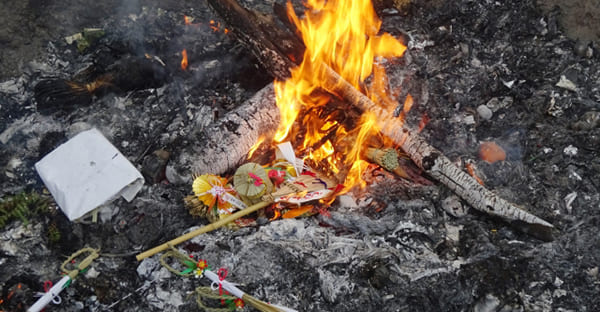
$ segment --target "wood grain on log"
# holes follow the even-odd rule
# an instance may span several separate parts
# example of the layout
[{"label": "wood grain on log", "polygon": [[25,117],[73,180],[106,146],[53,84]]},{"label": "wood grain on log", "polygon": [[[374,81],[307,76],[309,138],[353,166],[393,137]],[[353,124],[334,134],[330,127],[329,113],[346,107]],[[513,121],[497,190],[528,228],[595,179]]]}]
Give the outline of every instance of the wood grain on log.
[{"label": "wood grain on log", "polygon": [[286,80],[290,75],[290,69],[297,65],[286,56],[290,55],[295,55],[295,59],[300,60],[304,49],[302,42],[297,39],[294,34],[289,33],[276,25],[273,19],[258,12],[249,10],[243,7],[236,0],[208,0],[209,5],[217,12],[228,26],[239,41],[252,52],[267,71],[274,77],[280,80]]},{"label": "wood grain on log", "polygon": [[199,146],[198,157],[192,165],[192,172],[200,174],[207,173],[222,174],[235,168],[245,160],[248,152],[261,136],[266,137],[266,143],[271,140],[280,121],[279,112],[275,103],[273,84],[269,84],[235,110],[230,112],[215,124],[203,130],[201,136],[206,137],[207,143],[203,146]]}]

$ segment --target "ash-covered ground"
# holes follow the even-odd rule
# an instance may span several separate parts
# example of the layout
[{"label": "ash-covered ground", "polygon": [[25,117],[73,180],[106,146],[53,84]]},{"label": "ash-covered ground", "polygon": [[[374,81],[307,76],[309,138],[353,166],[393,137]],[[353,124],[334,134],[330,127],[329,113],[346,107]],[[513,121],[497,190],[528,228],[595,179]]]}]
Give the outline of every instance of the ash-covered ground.
[{"label": "ash-covered ground", "polygon": [[[485,184],[506,199],[555,224],[554,241],[543,242],[505,223],[462,206],[467,213],[446,212],[449,206],[461,204],[446,187],[402,180],[377,169],[369,172],[370,187],[338,198],[328,216],[280,220],[238,230],[222,229],[198,237],[180,246],[181,250],[230,271],[227,279],[260,299],[306,311],[600,311],[598,266],[600,262],[599,205],[600,91],[599,52],[592,36],[566,37],[562,23],[569,10],[559,7],[537,7],[533,1],[415,1],[403,13],[390,8],[379,8],[384,30],[409,39],[407,56],[387,64],[393,84],[410,72],[408,86],[417,100],[408,120],[418,120],[424,113],[431,118],[422,135],[459,165],[472,161]],[[137,263],[134,255],[207,222],[189,216],[182,199],[192,192],[188,180],[172,173],[179,155],[203,146],[198,134],[271,81],[250,55],[231,36],[210,27],[210,20],[219,21],[204,2],[108,2],[68,1],[54,4],[11,1],[3,15],[11,16],[6,28],[14,30],[1,39],[15,47],[3,48],[0,91],[0,197],[5,202],[22,191],[42,193],[44,187],[32,166],[44,155],[82,130],[96,127],[148,177],[145,186],[131,203],[118,199],[100,211],[98,222],[70,223],[58,209],[51,207],[25,221],[16,218],[0,229],[0,310],[19,311],[33,303],[45,280],[60,280],[60,264],[73,252],[85,246],[101,248],[101,256],[61,294],[62,304],[48,306],[47,311],[198,311],[194,298],[188,297],[198,285],[208,285],[207,280],[178,277],[161,267],[156,256]],[[108,72],[127,78],[90,97],[59,104],[34,96],[39,82],[54,77],[87,81]],[[82,52],[62,38],[81,31],[84,26],[102,28],[106,33]],[[506,161],[489,164],[478,159],[479,142],[494,141],[507,151]],[[246,6],[268,12],[270,3],[245,0]],[[190,57],[187,71],[178,69],[184,47]],[[193,16],[192,26],[183,24],[183,15]],[[593,15],[581,25],[594,23]]]}]

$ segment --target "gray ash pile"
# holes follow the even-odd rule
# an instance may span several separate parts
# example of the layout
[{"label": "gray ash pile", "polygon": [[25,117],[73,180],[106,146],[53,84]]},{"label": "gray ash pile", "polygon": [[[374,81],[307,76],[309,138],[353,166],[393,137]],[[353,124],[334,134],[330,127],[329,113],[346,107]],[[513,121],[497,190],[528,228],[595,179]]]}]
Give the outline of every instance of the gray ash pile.
[{"label": "gray ash pile", "polygon": [[[258,299],[305,311],[600,311],[598,264],[600,260],[600,191],[600,75],[597,42],[567,37],[560,23],[561,7],[544,11],[533,1],[414,1],[400,9],[393,7],[404,1],[377,1],[383,30],[406,39],[408,49],[404,58],[384,63],[391,84],[405,88],[416,100],[406,119],[414,125],[428,116],[421,135],[461,168],[469,168],[492,191],[550,222],[555,228],[552,241],[543,241],[502,220],[470,209],[453,192],[424,174],[402,179],[374,165],[364,174],[370,185],[340,196],[327,211],[310,217],[274,220],[262,219],[238,230],[227,228],[204,234],[178,246],[178,251],[228,272],[226,279]],[[33,54],[24,52],[25,40],[10,38],[14,51],[1,50],[14,64],[2,59],[3,80],[0,84],[0,247],[0,311],[24,311],[36,301],[35,293],[44,292],[44,281],[61,279],[60,265],[71,254],[86,246],[100,248],[100,256],[60,294],[62,303],[48,306],[47,311],[198,311],[194,288],[211,285],[206,279],[185,278],[171,273],[156,256],[137,262],[135,255],[208,222],[191,216],[184,206],[184,198],[192,193],[192,167],[198,155],[222,139],[217,128],[232,134],[243,128],[229,120],[272,80],[254,57],[231,34],[206,3],[190,1],[112,1],[103,5],[81,0],[46,5],[30,0],[28,6],[11,4],[15,13],[8,26],[14,36],[27,37],[17,25],[47,29],[47,33],[31,35]],[[117,199],[99,210],[96,221],[72,222],[53,204],[33,166],[45,155],[80,132],[95,127],[143,173],[147,182],[132,202]],[[504,161],[488,162],[480,153],[481,142],[494,142],[505,151]],[[271,1],[242,1],[242,5],[271,14]],[[57,25],[53,20],[71,14],[70,27]],[[182,69],[183,49],[187,55],[187,67]],[[293,3],[300,13],[300,0]]]}]

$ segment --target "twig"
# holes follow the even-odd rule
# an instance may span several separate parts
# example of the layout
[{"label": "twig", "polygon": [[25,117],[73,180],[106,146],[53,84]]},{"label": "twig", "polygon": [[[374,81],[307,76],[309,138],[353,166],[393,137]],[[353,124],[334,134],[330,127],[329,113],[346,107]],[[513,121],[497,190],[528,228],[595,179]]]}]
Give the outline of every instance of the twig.
[{"label": "twig", "polygon": [[125,296],[119,299],[103,309],[102,311],[108,311],[110,310],[118,304],[123,301],[130,297],[134,294],[146,289],[152,285],[152,284],[158,280],[159,279],[155,279],[147,283],[145,283],[132,292],[129,293]]}]

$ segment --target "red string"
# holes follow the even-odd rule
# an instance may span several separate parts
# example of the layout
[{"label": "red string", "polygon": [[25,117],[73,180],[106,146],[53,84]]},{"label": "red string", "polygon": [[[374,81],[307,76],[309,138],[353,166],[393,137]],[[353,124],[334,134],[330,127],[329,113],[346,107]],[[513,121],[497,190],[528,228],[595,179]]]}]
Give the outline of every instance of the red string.
[{"label": "red string", "polygon": [[304,184],[304,183],[299,181],[295,181],[294,184],[297,184],[302,186],[306,188],[307,188],[306,184]]},{"label": "red string", "polygon": [[[217,270],[217,274],[218,276],[220,281],[223,281],[227,275],[228,274],[228,270],[225,268],[220,268]],[[223,294],[222,283],[219,283],[219,295],[222,296]],[[221,304],[225,305],[225,300],[221,299]]]},{"label": "red string", "polygon": [[51,280],[46,280],[43,284],[43,288],[45,292],[47,292],[52,288],[53,284]]},{"label": "red string", "polygon": [[249,172],[248,174],[253,180],[254,178],[254,184],[255,186],[259,186],[263,184],[263,179],[251,172]]},{"label": "red string", "polygon": [[300,174],[302,175],[306,175],[316,178],[316,176],[317,178],[316,173],[309,171],[305,171]]}]

